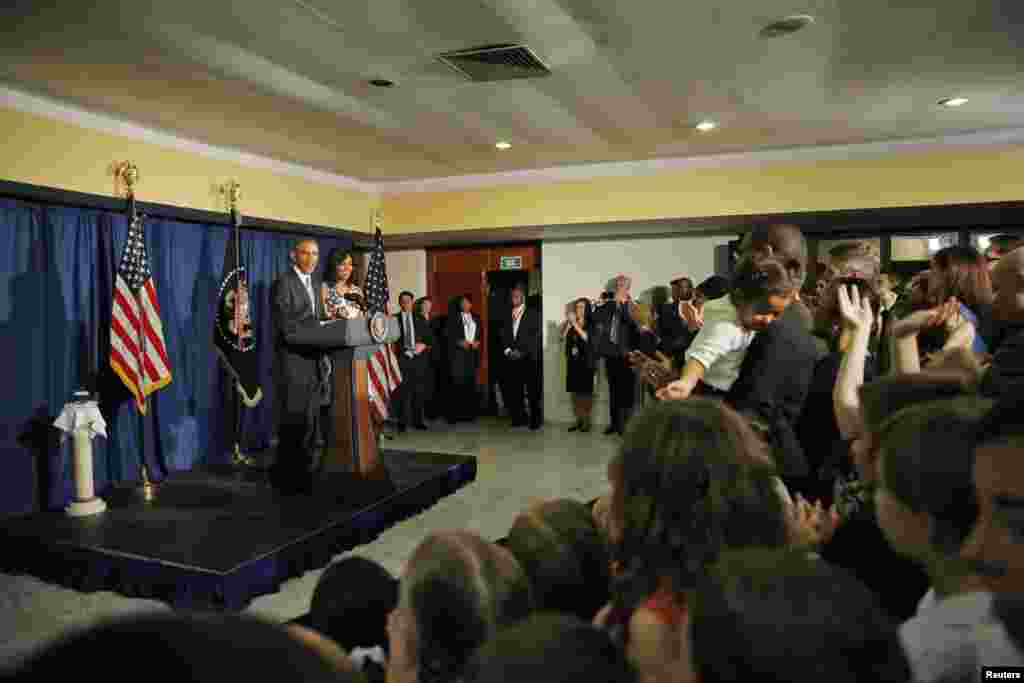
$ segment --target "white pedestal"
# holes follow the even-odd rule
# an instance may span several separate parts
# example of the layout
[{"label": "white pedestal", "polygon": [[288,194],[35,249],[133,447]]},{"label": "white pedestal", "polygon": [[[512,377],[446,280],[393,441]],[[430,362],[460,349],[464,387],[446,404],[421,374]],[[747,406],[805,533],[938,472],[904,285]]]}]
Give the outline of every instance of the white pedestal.
[{"label": "white pedestal", "polygon": [[94,401],[80,402],[76,401],[65,406],[63,413],[56,423],[57,427],[72,434],[73,440],[73,469],[75,492],[75,499],[65,507],[66,515],[73,517],[82,517],[102,513],[106,508],[105,502],[95,496],[93,466],[92,438],[97,433],[105,435],[105,425]]}]

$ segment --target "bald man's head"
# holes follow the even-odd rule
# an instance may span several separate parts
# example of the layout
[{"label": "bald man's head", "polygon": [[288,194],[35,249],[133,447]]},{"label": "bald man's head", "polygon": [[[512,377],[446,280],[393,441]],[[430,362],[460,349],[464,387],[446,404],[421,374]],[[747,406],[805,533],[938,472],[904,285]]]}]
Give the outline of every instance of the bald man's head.
[{"label": "bald man's head", "polygon": [[995,296],[993,303],[993,312],[998,319],[1010,322],[1024,322],[1024,249],[1018,248],[1002,257],[992,271],[992,279]]},{"label": "bald man's head", "polygon": [[808,254],[807,245],[801,230],[796,226],[788,224],[771,224],[773,225],[757,226],[744,236],[740,246],[741,258],[752,257],[757,258],[774,257],[783,263],[798,286],[802,288],[806,275],[806,266]]}]

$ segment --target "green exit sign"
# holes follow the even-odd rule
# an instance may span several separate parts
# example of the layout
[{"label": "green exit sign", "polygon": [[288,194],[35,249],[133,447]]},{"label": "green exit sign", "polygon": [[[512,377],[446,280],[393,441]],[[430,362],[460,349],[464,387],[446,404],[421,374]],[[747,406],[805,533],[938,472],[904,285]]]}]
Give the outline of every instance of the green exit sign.
[{"label": "green exit sign", "polygon": [[522,269],[522,256],[501,256],[499,260],[501,270],[518,270]]}]

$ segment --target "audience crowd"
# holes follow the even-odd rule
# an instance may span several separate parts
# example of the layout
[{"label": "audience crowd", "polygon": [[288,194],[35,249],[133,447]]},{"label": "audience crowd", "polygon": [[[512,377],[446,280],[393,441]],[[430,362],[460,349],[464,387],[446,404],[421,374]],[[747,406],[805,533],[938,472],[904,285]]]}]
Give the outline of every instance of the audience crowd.
[{"label": "audience crowd", "polygon": [[[807,248],[801,233],[791,226],[767,226],[746,236],[733,282],[673,282],[675,298],[644,325],[638,324],[624,275],[607,301],[577,300],[566,326],[567,354],[580,363],[568,386],[578,397],[576,431],[589,429],[594,364],[603,358],[614,393],[610,431],[622,433],[621,447],[608,466],[608,492],[595,501],[539,500],[513,519],[506,537],[494,542],[463,530],[435,531],[420,542],[398,578],[368,560],[346,556],[324,571],[303,625],[274,626],[245,618],[186,615],[133,618],[86,629],[48,646],[14,672],[15,680],[58,676],[58,668],[136,651],[165,672],[191,680],[213,680],[241,674],[293,680],[360,680],[399,683],[593,682],[640,683],[755,681],[990,681],[982,668],[1024,667],[1024,249],[1002,250],[994,264],[969,247],[950,247],[936,253],[928,270],[901,289],[897,275],[881,271],[877,257],[854,244],[834,249],[812,288],[807,282]],[[651,362],[665,366],[653,400],[634,414],[629,370],[646,379]],[[129,665],[103,674],[124,678],[141,673]],[[509,350],[530,353],[510,331]],[[644,333],[653,347],[637,355]]]}]

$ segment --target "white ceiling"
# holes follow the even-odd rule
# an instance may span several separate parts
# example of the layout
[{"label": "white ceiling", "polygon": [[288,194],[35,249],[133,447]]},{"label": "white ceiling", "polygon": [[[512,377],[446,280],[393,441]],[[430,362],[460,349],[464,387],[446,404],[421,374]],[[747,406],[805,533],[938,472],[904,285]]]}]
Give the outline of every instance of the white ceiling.
[{"label": "white ceiling", "polygon": [[[1020,0],[905,0],[895,8],[886,0],[730,0],[700,3],[684,0],[398,0],[95,0],[91,3],[14,0],[0,10],[0,79],[15,88],[213,145],[234,148],[372,182],[451,176],[569,165],[915,138],[1024,126],[1024,3]],[[485,44],[514,42],[529,45],[554,71],[547,78],[491,83],[470,83],[434,59],[437,53]],[[814,15],[816,22],[800,33],[772,40],[758,37],[761,26],[794,12]],[[957,110],[935,106],[939,98],[966,95],[971,103]],[[706,135],[691,127],[705,117],[718,121],[722,128]],[[395,80],[395,89],[377,89],[365,83],[374,76]],[[501,138],[514,143],[502,153],[492,145]]]}]

